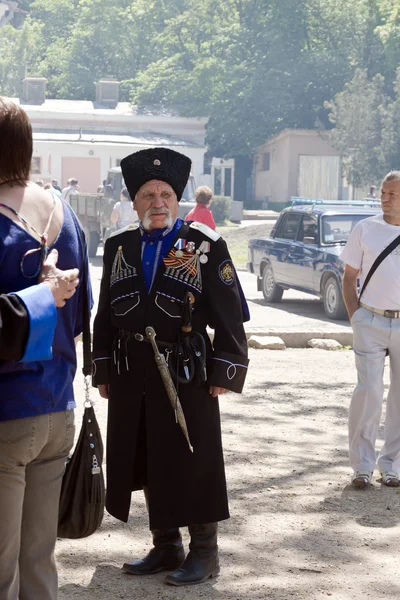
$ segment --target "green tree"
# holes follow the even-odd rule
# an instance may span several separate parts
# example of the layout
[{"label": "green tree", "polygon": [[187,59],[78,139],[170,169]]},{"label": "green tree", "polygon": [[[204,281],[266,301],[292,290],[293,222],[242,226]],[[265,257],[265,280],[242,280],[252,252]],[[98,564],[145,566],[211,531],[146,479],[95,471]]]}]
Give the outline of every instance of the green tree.
[{"label": "green tree", "polygon": [[[393,81],[393,76],[400,62],[400,5],[398,0],[380,0],[379,7],[380,22],[376,29],[376,33],[380,40],[384,49],[383,58],[383,62],[381,72],[391,84]],[[388,88],[392,91],[394,88]]]},{"label": "green tree", "polygon": [[356,68],[366,68],[373,74],[379,72],[384,49],[381,37],[376,30],[381,21],[381,16],[373,0],[297,0],[229,0],[223,3],[181,0],[181,11],[165,21],[165,29],[156,37],[161,54],[137,75],[132,85],[132,98],[140,107],[149,104],[176,110],[185,115],[210,116],[207,141],[212,151],[224,154],[248,154],[253,147],[286,127],[314,128],[317,124],[331,128],[324,102],[335,95],[353,75]]},{"label": "green tree", "polygon": [[[384,80],[381,75],[377,75],[370,80],[366,70],[360,70],[346,86],[344,91],[336,95],[334,101],[326,105],[330,110],[330,117],[335,126],[331,133],[331,140],[334,146],[342,154],[344,170],[348,181],[356,186],[362,186],[381,179],[386,172],[393,168],[398,157],[400,134],[399,124],[400,120],[400,95],[393,101],[384,91]],[[399,91],[400,74],[395,88]]]},{"label": "green tree", "polygon": [[206,142],[213,154],[249,157],[253,148],[285,128],[331,128],[333,124],[325,103],[341,92],[359,69],[365,71],[368,81],[380,74],[385,78],[381,92],[390,99],[381,106],[377,119],[385,123],[390,121],[393,110],[395,71],[400,61],[400,43],[399,0],[255,0],[102,0],[23,0],[29,13],[23,33],[3,27],[0,43],[0,84],[7,93],[15,93],[25,65],[29,74],[44,75],[48,80],[48,95],[55,98],[94,99],[94,82],[104,77],[121,80],[121,100],[130,100],[142,110],[163,110],[184,116],[210,116]]},{"label": "green tree", "polygon": [[25,24],[21,30],[17,30],[10,24],[5,26],[1,29],[0,44],[0,94],[13,97],[17,97],[21,95],[22,89],[22,81],[27,73],[36,71],[36,50],[40,36],[40,27],[36,24],[30,26]]},{"label": "green tree", "polygon": [[380,156],[380,164],[382,164],[382,175],[391,170],[400,170],[400,68],[398,68],[396,80],[393,87],[394,91],[394,99],[389,101],[386,107],[382,109],[382,117],[381,142],[379,150]]}]

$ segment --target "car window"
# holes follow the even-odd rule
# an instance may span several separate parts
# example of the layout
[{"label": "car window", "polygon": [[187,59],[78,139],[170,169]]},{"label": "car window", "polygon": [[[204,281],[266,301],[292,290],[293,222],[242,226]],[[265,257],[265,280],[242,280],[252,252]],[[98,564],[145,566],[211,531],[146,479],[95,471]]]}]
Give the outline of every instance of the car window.
[{"label": "car window", "polygon": [[299,231],[298,238],[299,241],[303,242],[305,238],[314,238],[316,244],[317,242],[317,223],[316,219],[309,215],[304,215],[302,219]]},{"label": "car window", "polygon": [[330,215],[322,216],[321,224],[322,238],[322,243],[329,244],[346,243],[350,233],[359,221],[372,215],[370,214],[365,214],[349,215]]},{"label": "car window", "polygon": [[275,238],[291,240],[295,240],[300,220],[301,215],[293,213],[288,213],[284,215],[284,216],[278,228],[276,233]]}]

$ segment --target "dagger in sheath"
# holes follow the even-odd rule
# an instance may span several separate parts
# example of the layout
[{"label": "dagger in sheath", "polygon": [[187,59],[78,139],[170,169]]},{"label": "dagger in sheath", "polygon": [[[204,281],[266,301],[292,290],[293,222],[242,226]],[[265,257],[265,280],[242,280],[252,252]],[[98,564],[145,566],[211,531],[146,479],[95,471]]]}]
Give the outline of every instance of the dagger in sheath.
[{"label": "dagger in sheath", "polygon": [[148,326],[145,330],[146,336],[149,340],[152,346],[156,363],[169,399],[176,416],[177,422],[178,422],[187,441],[190,450],[193,454],[193,448],[191,444],[184,414],[177,392],[164,356],[159,350],[156,340],[155,341],[156,335],[154,328]]}]

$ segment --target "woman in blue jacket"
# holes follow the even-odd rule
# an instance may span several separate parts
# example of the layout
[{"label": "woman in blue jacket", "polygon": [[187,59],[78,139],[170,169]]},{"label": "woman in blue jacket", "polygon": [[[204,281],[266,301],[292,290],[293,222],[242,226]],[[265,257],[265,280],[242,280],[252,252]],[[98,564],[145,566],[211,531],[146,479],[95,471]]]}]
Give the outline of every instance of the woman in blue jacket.
[{"label": "woman in blue jacket", "polygon": [[[54,558],[60,489],[66,460],[74,440],[74,409],[73,381],[76,369],[75,337],[82,332],[83,298],[81,283],[76,293],[62,309],[57,310],[56,323],[51,351],[45,351],[40,335],[25,351],[21,360],[0,360],[0,598],[27,600],[33,598],[52,600],[57,598],[58,581]],[[33,293],[48,251],[53,248],[58,251],[58,266],[62,269],[78,269],[82,273],[86,258],[81,229],[70,207],[59,198],[28,181],[32,154],[32,134],[30,122],[22,108],[5,98],[0,98],[0,234],[0,294],[18,293],[26,297]]]}]

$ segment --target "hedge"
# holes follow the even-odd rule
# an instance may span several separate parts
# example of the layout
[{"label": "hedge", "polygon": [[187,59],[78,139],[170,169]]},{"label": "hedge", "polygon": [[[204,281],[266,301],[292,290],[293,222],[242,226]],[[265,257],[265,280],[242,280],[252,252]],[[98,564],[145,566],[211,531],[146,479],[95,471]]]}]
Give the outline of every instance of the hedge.
[{"label": "hedge", "polygon": [[210,207],[215,221],[217,225],[223,225],[228,218],[229,217],[230,199],[229,197],[221,196],[214,196]]}]

